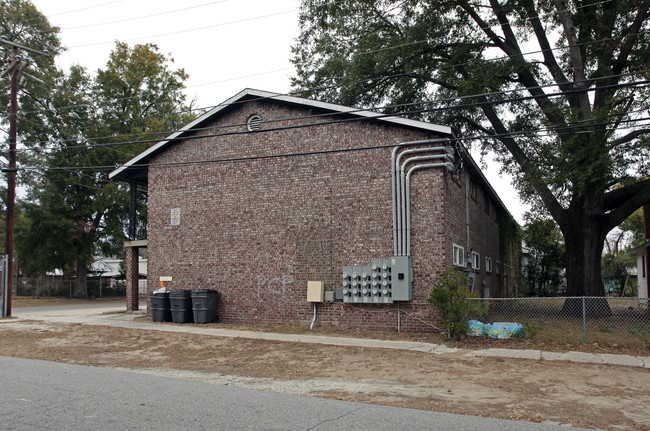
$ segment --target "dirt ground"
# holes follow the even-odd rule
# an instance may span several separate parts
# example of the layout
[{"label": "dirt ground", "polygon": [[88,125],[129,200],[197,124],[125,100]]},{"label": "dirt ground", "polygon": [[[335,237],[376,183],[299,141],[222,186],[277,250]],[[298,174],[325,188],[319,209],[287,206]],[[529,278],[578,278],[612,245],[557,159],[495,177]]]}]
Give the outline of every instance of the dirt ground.
[{"label": "dirt ground", "polygon": [[208,337],[200,335],[135,330],[106,327],[3,320],[0,325],[3,355],[56,361],[93,366],[128,369],[152,374],[281,392],[435,411],[616,430],[623,429],[650,430],[650,370],[640,368],[514,359],[466,357],[465,352],[441,355],[384,349],[343,347],[234,338]]}]

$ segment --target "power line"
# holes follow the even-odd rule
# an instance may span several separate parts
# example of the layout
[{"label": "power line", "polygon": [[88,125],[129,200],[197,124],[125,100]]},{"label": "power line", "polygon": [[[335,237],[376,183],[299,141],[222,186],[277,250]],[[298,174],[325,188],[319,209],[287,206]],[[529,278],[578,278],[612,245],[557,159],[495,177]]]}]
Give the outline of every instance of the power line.
[{"label": "power line", "polygon": [[[374,118],[394,117],[417,114],[424,114],[442,111],[472,108],[531,100],[541,97],[562,97],[572,94],[585,92],[596,91],[594,88],[575,90],[567,90],[554,93],[546,93],[542,96],[528,95],[505,99],[478,102],[449,106],[445,105],[437,108],[424,109],[413,111],[405,111],[397,113],[379,114]],[[414,106],[436,104],[458,100],[466,100],[481,97],[500,95],[506,93],[521,91],[527,89],[515,89],[492,93],[483,93],[475,95],[470,95],[432,101],[421,101],[384,107],[385,108],[405,108]],[[160,142],[164,139],[150,139],[97,144],[60,147],[39,147],[42,148],[66,149],[87,148],[95,148]],[[264,121],[263,124],[269,124],[295,120],[333,117],[367,111],[366,109],[357,109],[342,113],[338,112],[334,113],[314,114],[306,116],[290,117]],[[185,130],[177,130],[172,133],[180,132],[184,133],[200,131],[208,129],[225,129],[245,126],[241,123],[204,127],[197,127]],[[650,84],[650,80],[640,81],[599,87],[599,89],[631,87]],[[149,133],[140,133],[126,136],[160,135],[165,132],[151,132]],[[93,138],[93,140],[116,138],[114,135],[109,137]],[[558,87],[554,83],[541,87]],[[243,100],[234,103],[247,103],[251,100]],[[600,79],[609,79],[612,77],[603,77]],[[265,100],[261,97],[255,100]],[[225,104],[216,106],[229,106]]]},{"label": "power line", "polygon": [[[75,167],[65,166],[67,167],[56,166],[43,161],[32,158],[20,156],[21,162],[27,161],[33,165],[39,165],[46,169],[59,170],[67,171],[76,175],[79,175],[94,181],[97,179],[94,176],[80,171]],[[99,191],[107,191],[101,188],[84,184],[74,182],[68,184]],[[110,184],[120,186],[121,182],[114,181],[106,177],[101,182],[105,184]],[[26,170],[33,170],[31,171],[41,170],[42,168],[35,167],[30,169],[23,169]],[[140,188],[138,191],[143,192]]]},{"label": "power line", "polygon": [[[267,18],[282,15],[296,11],[294,8],[293,10],[274,13],[251,18],[242,19],[223,23],[183,30],[139,37],[126,39],[123,42],[135,41],[145,39],[156,38],[170,36],[213,28],[221,27],[244,22],[248,22]],[[77,45],[68,48],[75,48],[95,46],[110,44],[114,44],[114,41],[110,41],[106,42],[101,42]]]},{"label": "power line", "polygon": [[117,1],[113,1],[99,4],[85,7],[84,8],[76,9],[72,10],[49,15],[49,17],[64,15],[78,12],[96,8],[116,3],[119,3],[123,0],[115,0]]},{"label": "power line", "polygon": [[[130,165],[131,168],[147,168],[150,166],[160,167],[179,166],[187,166],[201,164],[212,164],[273,159],[312,156],[315,155],[336,154],[394,148],[396,144],[392,143],[391,144],[361,147],[353,147],[341,149],[313,151],[255,156],[248,156],[229,158],[197,160],[193,161],[158,163],[151,165],[147,163]],[[447,139],[450,142],[458,142],[491,139],[497,139],[508,137],[524,136],[534,134],[538,137],[551,136],[556,136],[548,130],[538,129],[539,130],[509,132],[498,134],[480,135],[464,137],[451,137]],[[272,129],[263,129],[256,132],[256,134],[290,130],[289,129],[323,126],[341,123],[353,122],[367,120],[356,118],[342,120],[334,122],[320,123],[296,126],[283,127]],[[51,166],[51,169],[55,170],[59,169],[68,170],[72,168],[82,170],[94,170],[99,171],[116,169],[115,165],[105,166],[98,165],[94,166],[59,167]],[[206,135],[195,137],[182,138],[178,141],[222,136],[243,135],[248,135],[252,132],[239,131],[235,132],[211,135]],[[642,119],[643,121],[650,120],[650,116]],[[604,126],[609,123],[603,123]],[[565,132],[567,135],[571,132]],[[26,170],[31,168],[22,168]]]},{"label": "power line", "polygon": [[[567,45],[562,46],[558,46],[549,50],[543,50],[531,51],[515,55],[510,55],[486,59],[479,59],[466,62],[443,66],[435,69],[436,71],[470,65],[474,62],[491,62],[543,53],[545,52],[562,50],[571,48]],[[383,51],[397,48],[425,43],[429,42],[426,40],[420,40],[398,45],[391,45],[361,52],[358,55],[372,54]],[[650,29],[637,34],[625,35],[584,42],[574,45],[578,47],[621,39],[646,33],[650,33]],[[236,80],[268,73],[275,73],[281,70],[287,70],[285,69],[271,71],[239,77],[230,78],[226,80],[216,81],[210,83],[198,84],[187,88],[191,88]],[[368,81],[385,79],[387,77],[384,76],[375,78],[359,80],[335,86],[322,87],[311,90],[316,91],[324,89],[336,88],[355,84]],[[413,72],[408,73],[395,74],[388,77],[412,76]],[[135,95],[133,96],[116,99],[117,100],[128,100],[139,97]],[[613,0],[605,0],[593,4],[597,5],[612,1]],[[72,105],[58,109],[64,109],[85,105]],[[259,18],[251,18],[242,21],[254,20]],[[261,17],[273,16],[274,14]]]},{"label": "power line", "polygon": [[[559,87],[557,84],[548,84],[539,86],[511,89],[488,93],[481,93],[469,95],[458,96],[430,101],[421,101],[404,104],[394,105],[388,105],[379,107],[361,108],[349,112],[358,112],[371,110],[384,110],[392,108],[426,104],[447,102],[455,100],[463,100],[489,96],[491,97],[521,91],[528,91],[536,89],[553,88]],[[637,71],[615,75],[602,76],[593,79],[594,82],[616,78],[628,77],[648,73],[650,70]],[[235,105],[249,102],[248,101],[236,101],[229,104],[223,103],[217,105],[200,108],[195,108],[195,111],[199,111]],[[530,99],[545,97],[554,97],[559,95],[568,94],[569,89],[560,93],[548,93],[538,96],[524,96]],[[61,130],[61,132],[74,131],[114,124],[118,124],[122,121],[117,121],[114,123],[107,123],[80,128]],[[126,136],[140,136],[165,133],[170,134],[178,130],[172,131],[150,132],[134,133]],[[129,120],[134,122],[146,120],[152,118],[165,118],[160,116],[150,116]],[[504,99],[500,101],[491,101],[492,104],[503,103],[509,103],[513,101],[517,101],[520,99]],[[91,140],[113,139],[117,136],[112,135],[110,136],[87,138]],[[576,90],[576,92],[601,90],[609,87],[601,87]],[[167,115],[181,114],[185,112],[192,112],[191,108],[188,110],[181,110],[173,112]],[[456,105],[456,108],[468,107],[471,105]],[[626,86],[631,83],[624,83],[613,86]],[[399,74],[388,77],[398,77],[405,74]],[[277,96],[292,95],[277,93]],[[193,128],[192,131],[198,130],[202,130],[202,128]],[[263,96],[255,100],[261,100],[265,99]],[[35,144],[43,143],[43,141],[36,141]],[[315,116],[329,115],[331,114],[320,114]],[[75,139],[69,139],[62,142],[74,140]],[[279,121],[286,120],[281,118]],[[37,111],[31,111],[32,114]]]},{"label": "power line", "polygon": [[[324,89],[342,87],[352,85],[363,82],[371,82],[377,80],[382,80],[388,78],[394,78],[413,75],[413,72],[405,73],[360,80],[335,86],[320,87],[308,90],[312,92]],[[519,91],[528,91],[532,89],[539,89],[557,87],[559,84],[549,84],[545,85],[518,89],[505,90],[498,92],[478,94],[458,97],[459,99],[480,97],[482,96],[504,94]],[[630,76],[646,73],[647,71],[630,72],[625,74],[603,76],[591,79],[591,81],[596,82],[600,80]],[[169,115],[173,115],[177,113],[192,112],[192,109],[176,111],[163,116],[159,115],[127,120],[127,123],[132,122],[145,120],[151,118],[164,118]],[[70,109],[75,107],[86,106],[94,107],[94,105],[88,104],[81,104],[79,105],[72,105],[57,108],[58,110],[63,109]],[[226,106],[223,104],[198,108],[194,108],[194,111],[199,111],[213,109],[220,106]],[[81,129],[90,129],[114,123],[105,123],[98,125],[88,126]],[[116,99],[117,101],[124,100],[128,100],[139,97],[137,95],[129,97]],[[89,138],[94,140],[114,138],[114,135],[105,137]],[[444,66],[446,68],[455,67],[470,64],[468,63]],[[436,103],[436,101],[424,101],[420,102],[415,102],[412,104],[432,103]],[[380,109],[386,109],[395,107],[395,105],[381,106]],[[484,61],[495,61],[509,57],[500,57],[502,58],[489,59]],[[377,107],[370,107],[372,108],[360,109],[360,111],[377,109]],[[36,113],[41,111],[30,111],[26,113]],[[547,95],[535,96],[538,97],[547,97]],[[526,55],[530,53],[525,53],[521,55]],[[78,128],[73,131],[81,130]],[[72,131],[72,129],[63,131]],[[601,87],[596,90],[601,90]],[[116,121],[115,124],[120,123]]]},{"label": "power line", "polygon": [[151,14],[128,18],[106,22],[90,24],[83,25],[72,27],[68,27],[62,28],[59,30],[73,30],[91,27],[95,27],[127,22],[155,17],[179,12],[203,7],[226,2],[229,0],[220,0],[208,3],[177,9]]}]

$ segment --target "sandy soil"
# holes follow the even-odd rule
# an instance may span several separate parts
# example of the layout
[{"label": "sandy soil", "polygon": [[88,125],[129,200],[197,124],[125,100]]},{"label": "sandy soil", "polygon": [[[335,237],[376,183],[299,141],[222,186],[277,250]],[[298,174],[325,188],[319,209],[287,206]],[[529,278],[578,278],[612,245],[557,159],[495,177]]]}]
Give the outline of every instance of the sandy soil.
[{"label": "sandy soil", "polygon": [[465,357],[461,353],[440,355],[382,349],[355,348],[218,337],[74,325],[3,321],[0,330],[4,355],[57,361],[94,366],[122,368],[178,378],[241,386],[257,389],[446,412],[617,430],[622,429],[650,430],[650,370],[639,368],[512,359]]}]

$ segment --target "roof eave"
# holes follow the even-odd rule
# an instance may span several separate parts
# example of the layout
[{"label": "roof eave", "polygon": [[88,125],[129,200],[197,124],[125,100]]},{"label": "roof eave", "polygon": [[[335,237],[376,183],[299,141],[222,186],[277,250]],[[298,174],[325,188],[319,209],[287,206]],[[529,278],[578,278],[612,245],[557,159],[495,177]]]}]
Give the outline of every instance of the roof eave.
[{"label": "roof eave", "polygon": [[136,170],[147,170],[147,161],[157,154],[163,151],[176,140],[216,114],[246,97],[257,97],[265,99],[269,99],[341,113],[393,124],[425,130],[451,136],[453,133],[450,127],[392,116],[370,111],[362,110],[335,104],[264,91],[251,89],[245,89],[237,94],[218,105],[157,143],[145,151],[139,154],[109,174],[110,180],[129,181],[133,179],[129,172]]}]

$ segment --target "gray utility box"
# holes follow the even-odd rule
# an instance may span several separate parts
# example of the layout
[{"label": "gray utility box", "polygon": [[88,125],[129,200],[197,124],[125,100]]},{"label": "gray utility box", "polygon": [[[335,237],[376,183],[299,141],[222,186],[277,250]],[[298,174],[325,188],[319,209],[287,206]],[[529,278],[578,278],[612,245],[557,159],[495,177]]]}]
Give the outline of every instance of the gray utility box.
[{"label": "gray utility box", "polygon": [[367,303],[384,304],[396,301],[412,301],[412,286],[413,272],[409,256],[396,256],[389,259],[374,259],[371,266],[344,266],[342,287],[337,290],[337,299],[341,299],[345,303]]},{"label": "gray utility box", "polygon": [[412,300],[412,291],[413,271],[410,257],[406,256],[397,256],[389,258],[391,263],[393,298],[394,301],[408,301]]}]

